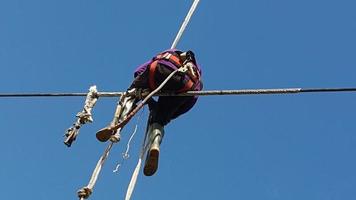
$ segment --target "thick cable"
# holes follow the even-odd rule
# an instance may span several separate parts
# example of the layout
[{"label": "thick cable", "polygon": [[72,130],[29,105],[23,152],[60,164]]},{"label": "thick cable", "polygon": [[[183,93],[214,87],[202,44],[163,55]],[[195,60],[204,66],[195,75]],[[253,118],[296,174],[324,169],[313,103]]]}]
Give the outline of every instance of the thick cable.
[{"label": "thick cable", "polygon": [[310,92],[314,92],[312,93],[321,92],[349,92],[356,91],[356,88],[304,88],[306,89],[301,89],[300,93],[301,92],[305,92],[303,93]]},{"label": "thick cable", "polygon": [[[189,91],[185,93],[175,94],[177,93],[157,93],[152,96],[200,96],[223,95],[242,95],[275,94],[279,94],[302,93],[318,93],[341,92],[356,92],[356,88],[281,88],[279,89],[252,89],[230,90],[216,90],[194,91]],[[3,97],[11,98],[26,97],[65,97],[82,96],[86,96],[88,93],[9,93],[5,94],[0,94],[0,98]],[[100,97],[115,97],[122,96],[123,92],[99,92],[96,94]]]},{"label": "thick cable", "polygon": [[176,47],[180,39],[188,24],[199,2],[199,0],[194,0],[194,1],[186,17],[181,26],[181,27],[178,32],[175,39],[174,40],[174,41],[171,46],[171,49],[177,48]]}]

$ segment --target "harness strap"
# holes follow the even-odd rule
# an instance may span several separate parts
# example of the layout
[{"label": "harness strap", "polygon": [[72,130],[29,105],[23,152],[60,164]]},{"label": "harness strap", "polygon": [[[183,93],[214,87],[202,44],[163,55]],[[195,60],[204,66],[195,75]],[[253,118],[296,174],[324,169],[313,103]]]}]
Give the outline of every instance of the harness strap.
[{"label": "harness strap", "polygon": [[[150,64],[149,69],[149,86],[151,90],[154,90],[156,87],[155,79],[154,77],[158,63],[159,60],[167,60],[174,64],[177,68],[181,68],[183,66],[179,57],[169,52],[165,52],[157,55],[152,63]],[[189,78],[185,84],[184,87],[177,91],[178,93],[185,92],[192,89],[197,82],[199,81],[199,77],[200,75],[197,69],[196,72],[198,75],[198,79],[195,77],[193,77],[188,74],[187,75]]]},{"label": "harness strap", "polygon": [[151,90],[154,90],[156,88],[156,84],[154,78],[155,72],[157,67],[158,61],[159,60],[156,60],[150,64],[149,69],[149,86]]},{"label": "harness strap", "polygon": [[[162,53],[158,55],[157,55],[155,59],[157,60],[164,59],[169,61],[175,65],[178,68],[182,67],[183,65],[180,59],[180,58],[169,52],[164,52],[166,53]],[[195,64],[193,64],[194,66],[194,72],[195,72],[197,76],[195,77],[193,77],[190,73],[186,74],[192,79],[194,83],[198,82],[200,79],[200,74]]]},{"label": "harness strap", "polygon": [[171,62],[178,68],[182,67],[182,62],[181,64],[180,58],[169,52],[164,52],[166,53],[162,53],[156,56],[156,59],[163,59],[167,60]]}]

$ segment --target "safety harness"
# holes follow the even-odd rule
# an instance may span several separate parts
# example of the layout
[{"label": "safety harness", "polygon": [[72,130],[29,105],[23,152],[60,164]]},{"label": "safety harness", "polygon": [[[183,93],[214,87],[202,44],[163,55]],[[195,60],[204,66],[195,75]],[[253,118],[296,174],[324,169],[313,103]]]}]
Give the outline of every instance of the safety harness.
[{"label": "safety harness", "polygon": [[[164,60],[168,61],[174,65],[178,69],[184,66],[184,64],[180,58],[170,52],[164,52],[162,53],[157,55],[153,60],[149,67],[149,85],[151,90],[153,90],[157,87],[154,76],[155,76],[157,66],[160,60]],[[191,76],[189,73],[187,74],[189,78],[181,89],[177,90],[178,93],[180,93],[188,91],[193,89],[200,80],[200,76],[199,71],[198,71],[196,66],[194,64],[194,71],[197,76]]]}]

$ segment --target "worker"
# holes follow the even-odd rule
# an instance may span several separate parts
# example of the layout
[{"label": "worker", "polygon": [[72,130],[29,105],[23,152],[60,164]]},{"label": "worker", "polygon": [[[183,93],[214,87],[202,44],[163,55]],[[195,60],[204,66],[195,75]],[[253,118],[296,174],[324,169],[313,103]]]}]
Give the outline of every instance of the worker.
[{"label": "worker", "polygon": [[[181,93],[192,90],[198,91],[202,90],[203,86],[201,78],[202,71],[196,61],[194,53],[190,51],[183,52],[176,49],[170,49],[159,54],[149,61],[138,67],[134,73],[135,79],[129,89],[136,88],[155,90],[176,68],[186,67],[187,71],[184,73],[179,72],[172,77],[164,86],[161,90],[163,92],[172,92]],[[150,146],[148,150],[144,169],[144,173],[146,176],[150,176],[154,174],[158,167],[158,162],[161,142],[164,135],[164,127],[172,120],[185,113],[191,109],[197,101],[197,97],[167,96],[161,96],[156,102],[153,98],[148,102],[150,113],[148,132],[148,137],[150,142]]]},{"label": "worker", "polygon": [[[153,91],[175,70],[180,68],[185,70],[180,71],[173,75],[160,91],[165,92],[182,93],[193,90],[194,91],[200,91],[203,87],[201,76],[202,72],[198,64],[192,51],[188,51],[184,52],[176,49],[169,49],[157,55],[137,68],[134,73],[134,79],[128,91],[137,90],[144,90]],[[148,127],[148,137],[150,146],[149,147],[144,168],[144,174],[147,176],[152,176],[157,170],[161,142],[164,135],[164,128],[170,121],[187,112],[193,107],[197,100],[198,96],[161,96],[156,100],[152,98],[147,103],[150,111]],[[105,141],[109,139],[110,135],[105,137],[105,134],[97,134],[97,138],[101,141]],[[129,111],[123,111],[127,113]]]}]

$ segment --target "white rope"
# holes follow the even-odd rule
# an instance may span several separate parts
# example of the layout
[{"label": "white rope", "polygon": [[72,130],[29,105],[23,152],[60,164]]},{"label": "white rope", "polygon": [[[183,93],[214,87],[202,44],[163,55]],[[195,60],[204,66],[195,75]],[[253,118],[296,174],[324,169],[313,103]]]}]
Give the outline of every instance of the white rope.
[{"label": "white rope", "polygon": [[104,163],[108,156],[113,145],[113,144],[111,141],[110,143],[105,150],[103,154],[99,160],[94,171],[92,176],[87,187],[91,189],[93,189],[94,186],[97,180],[99,174]]},{"label": "white rope", "polygon": [[120,167],[123,165],[124,161],[128,159],[131,156],[129,155],[130,145],[132,140],[136,134],[137,133],[138,125],[140,122],[140,120],[144,112],[144,107],[142,111],[140,114],[137,119],[134,130],[129,139],[127,143],[125,152],[123,153],[122,154],[122,158],[121,162],[118,163],[116,167],[113,171],[115,173],[117,173],[118,172]]},{"label": "white rope", "polygon": [[180,29],[171,47],[171,49],[177,48],[176,47],[184,31],[190,20],[190,19],[194,12],[200,0],[194,0],[194,1],[185,19],[182,24]]},{"label": "white rope", "polygon": [[129,184],[125,198],[125,200],[130,200],[134,189],[136,184],[138,175],[140,170],[143,157],[144,156],[140,156],[140,157],[137,164],[135,169],[132,175],[132,177]]},{"label": "white rope", "polygon": [[125,198],[125,200],[130,200],[136,184],[138,175],[140,171],[142,163],[143,158],[145,154],[147,148],[145,148],[145,143],[144,141],[143,145],[138,162],[133,173],[129,184]]},{"label": "white rope", "polygon": [[123,165],[124,161],[128,159],[130,156],[128,152],[129,152],[131,140],[132,140],[137,131],[137,129],[138,125],[136,123],[134,131],[131,136],[127,144],[127,146],[125,152],[122,153],[122,157],[121,162],[118,163],[113,171],[113,173],[117,173],[122,165]]},{"label": "white rope", "polygon": [[88,184],[86,187],[84,187],[78,191],[78,196],[80,200],[87,199],[92,193],[92,192],[97,180],[103,166],[107,158],[114,143],[112,141],[106,148],[104,152],[98,161]]},{"label": "white rope", "polygon": [[[142,165],[142,161],[145,154],[148,148],[149,144],[149,142],[147,142],[148,132],[148,130],[146,130],[146,131],[143,143],[142,144],[141,150],[138,162],[132,175],[127,191],[125,198],[125,200],[130,200],[136,184],[138,175],[139,175],[140,170]],[[147,125],[148,127],[148,122]]]}]

